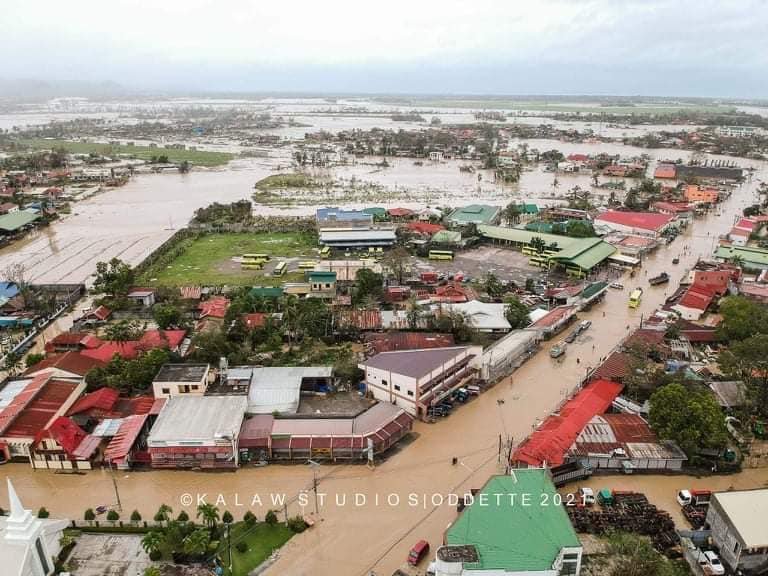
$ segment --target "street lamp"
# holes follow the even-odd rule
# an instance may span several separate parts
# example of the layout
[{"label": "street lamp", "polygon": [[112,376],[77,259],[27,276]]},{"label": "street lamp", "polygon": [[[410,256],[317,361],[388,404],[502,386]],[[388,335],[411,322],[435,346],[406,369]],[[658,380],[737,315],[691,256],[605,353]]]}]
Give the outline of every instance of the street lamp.
[{"label": "street lamp", "polygon": [[313,483],[314,499],[314,503],[315,515],[319,514],[318,505],[318,497],[317,488],[318,484],[317,477],[317,469],[321,465],[317,462],[310,459],[306,463],[312,468],[313,474]]}]

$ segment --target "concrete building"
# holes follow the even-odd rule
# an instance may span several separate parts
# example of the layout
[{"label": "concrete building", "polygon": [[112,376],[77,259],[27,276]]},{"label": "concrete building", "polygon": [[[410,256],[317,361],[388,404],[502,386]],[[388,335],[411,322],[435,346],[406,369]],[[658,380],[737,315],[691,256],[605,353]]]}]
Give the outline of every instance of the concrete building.
[{"label": "concrete building", "polygon": [[506,305],[502,303],[486,303],[475,300],[459,303],[442,303],[436,306],[436,314],[445,313],[458,313],[465,316],[474,328],[480,332],[500,334],[506,333],[511,330],[511,326],[505,315]]},{"label": "concrete building", "polygon": [[317,209],[316,214],[316,222],[319,231],[335,229],[368,229],[372,227],[374,219],[373,215],[364,211],[354,210],[347,210],[335,207]]},{"label": "concrete building", "polygon": [[768,510],[768,489],[757,489],[740,491],[720,492],[714,494],[707,511],[706,522],[711,528],[711,538],[718,548],[720,557],[731,570],[757,570],[768,565]]},{"label": "concrete building", "polygon": [[313,367],[267,367],[251,368],[251,376],[248,394],[248,400],[247,413],[252,414],[272,414],[276,412],[283,414],[295,414],[298,409],[302,390],[309,392],[328,390],[333,387],[333,366],[315,366]]},{"label": "concrete building", "polygon": [[68,520],[41,519],[34,516],[30,510],[24,508],[14,488],[10,478],[7,478],[7,487],[10,512],[10,516],[0,516],[0,570],[4,576],[47,576],[55,573],[54,560],[61,550],[60,541],[64,530],[69,524]]},{"label": "concrete building", "polygon": [[452,226],[465,226],[469,224],[484,225],[488,225],[495,224],[498,220],[502,209],[498,206],[474,204],[455,209],[446,219],[447,223]]},{"label": "concrete building", "polygon": [[147,442],[152,468],[233,468],[238,466],[238,439],[248,402],[245,396],[176,396],[168,399],[162,409],[151,431]]},{"label": "concrete building", "polygon": [[482,352],[481,347],[457,347],[422,349],[380,353],[359,364],[359,368],[365,372],[364,380],[367,387],[378,401],[394,403],[416,417],[426,416],[428,407],[437,404],[452,391],[461,386],[474,375]]},{"label": "concrete building", "polygon": [[396,241],[396,231],[392,228],[382,228],[380,229],[329,229],[321,230],[319,234],[319,241],[321,245],[339,249],[373,247],[385,247],[392,246]]},{"label": "concrete building", "polygon": [[544,505],[543,501],[553,502],[556,492],[547,470],[537,469],[513,470],[510,476],[493,476],[446,531],[444,537],[445,545],[437,549],[434,576],[541,576],[580,575],[583,549],[563,506],[557,505]]},{"label": "concrete building", "polygon": [[155,398],[168,398],[173,396],[194,395],[202,396],[205,392],[209,383],[210,367],[206,364],[164,364],[154,379],[152,385]]},{"label": "concrete building", "polygon": [[650,237],[655,239],[659,237],[668,229],[674,226],[675,217],[669,214],[646,212],[635,212],[610,210],[600,214],[594,218],[594,222],[596,226],[601,225],[605,226],[615,231],[627,234],[633,234]]}]

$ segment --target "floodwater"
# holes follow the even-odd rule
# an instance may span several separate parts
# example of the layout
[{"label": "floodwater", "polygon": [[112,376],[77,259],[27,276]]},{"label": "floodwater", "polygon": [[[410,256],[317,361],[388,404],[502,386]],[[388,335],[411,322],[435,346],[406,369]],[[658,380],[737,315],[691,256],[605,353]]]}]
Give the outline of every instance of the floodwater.
[{"label": "floodwater", "polygon": [[[670,246],[663,247],[647,259],[638,279],[623,279],[628,289],[639,283],[646,290],[641,306],[634,310],[627,308],[627,291],[610,291],[603,303],[580,315],[594,324],[577,343],[570,346],[562,362],[553,361],[546,352],[554,340],[507,379],[446,418],[434,424],[416,423],[412,440],[371,469],[361,465],[326,465],[318,469],[319,493],[326,494],[316,526],[291,540],[267,573],[278,575],[366,575],[371,569],[381,576],[403,566],[410,546],[419,539],[427,539],[435,547],[441,543],[444,530],[456,517],[455,507],[432,499],[432,495],[460,494],[483,485],[489,476],[501,470],[498,452],[499,438],[520,442],[571,394],[589,368],[597,363],[642,319],[663,303],[665,297],[700,256],[710,256],[714,237],[729,230],[735,214],[755,200],[755,179],[736,189],[720,210],[696,222]],[[213,473],[158,471],[115,473],[124,516],[137,508],[145,518],[152,515],[160,503],[168,503],[176,510],[194,508],[198,494],[214,502],[240,516],[251,505],[259,518],[271,507],[270,498],[285,494],[290,498],[311,487],[313,471],[309,466],[298,464],[243,469],[233,473]],[[115,504],[116,498],[109,471],[93,471],[81,476],[32,470],[22,463],[3,466],[28,508],[44,505],[56,516],[80,517],[86,507]],[[760,487],[768,483],[768,470],[753,470],[727,478],[701,481],[685,477],[616,477],[592,479],[592,485],[644,490],[658,504],[671,507],[670,493],[687,486],[738,487]],[[288,514],[310,513],[315,506],[311,495],[304,501],[290,500]],[[649,288],[647,278],[666,270],[673,279],[667,287]],[[761,163],[759,177],[766,177],[766,167]],[[680,257],[680,265],[670,265],[673,257]],[[195,190],[211,191],[211,187],[198,185]],[[453,456],[459,459],[459,465],[450,464]]]}]

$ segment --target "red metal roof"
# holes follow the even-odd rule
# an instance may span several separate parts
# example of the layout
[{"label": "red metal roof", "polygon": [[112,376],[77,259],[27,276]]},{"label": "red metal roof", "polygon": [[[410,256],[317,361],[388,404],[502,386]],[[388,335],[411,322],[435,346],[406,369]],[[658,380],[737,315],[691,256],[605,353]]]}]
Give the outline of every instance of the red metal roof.
[{"label": "red metal roof", "polygon": [[73,332],[63,332],[47,342],[46,349],[50,348],[53,349],[59,346],[81,346],[85,348],[95,348],[101,345],[102,341],[97,337],[89,333]]},{"label": "red metal roof", "polygon": [[184,287],[180,287],[180,296],[182,299],[197,300],[201,299],[202,292],[202,288],[199,286],[186,286]]},{"label": "red metal roof", "polygon": [[75,415],[93,409],[98,409],[106,412],[111,410],[117,401],[120,393],[115,389],[107,387],[103,387],[81,397],[70,409],[67,414],[69,416]]},{"label": "red metal roof", "polygon": [[430,236],[444,229],[442,225],[425,222],[410,222],[406,225],[407,229],[420,234],[429,235]]},{"label": "red metal roof", "polygon": [[104,453],[104,460],[111,462],[120,462],[125,460],[129,454],[148,417],[147,413],[142,415],[135,415],[124,418],[116,434],[107,446]]},{"label": "red metal roof", "polygon": [[675,217],[666,214],[647,212],[642,212],[616,211],[612,210],[599,214],[595,219],[596,222],[606,222],[644,230],[657,231],[670,223]]},{"label": "red metal roof", "polygon": [[676,179],[676,166],[673,164],[659,164],[654,172],[654,178],[665,179]]},{"label": "red metal roof", "polygon": [[360,330],[373,330],[381,328],[382,323],[380,309],[365,310],[343,309],[337,312],[337,322],[339,327],[346,328],[356,328]]},{"label": "red metal roof", "polygon": [[423,349],[441,347],[447,347],[455,345],[453,335],[449,334],[426,333],[416,332],[386,332],[384,333],[370,333],[366,334],[365,339],[366,343],[370,345],[376,353],[399,350]]},{"label": "red metal roof", "polygon": [[715,292],[708,287],[695,283],[690,286],[677,305],[702,311],[706,311],[715,296]]},{"label": "red metal roof", "polygon": [[574,314],[576,310],[576,306],[572,305],[565,305],[563,306],[559,306],[555,308],[531,325],[531,327],[540,328],[548,328],[554,326],[568,317]]},{"label": "red metal roof", "polygon": [[653,203],[652,207],[657,210],[666,212],[677,213],[689,212],[693,209],[689,203],[659,201],[654,203]]},{"label": "red metal roof", "polygon": [[395,217],[405,217],[413,215],[414,211],[410,209],[406,208],[392,208],[387,210],[388,214]]},{"label": "red metal roof", "polygon": [[137,348],[141,350],[148,350],[161,348],[165,348],[173,350],[180,346],[186,335],[186,330],[148,330],[143,334],[141,338],[137,343]]},{"label": "red metal roof", "polygon": [[6,437],[34,437],[43,430],[53,417],[69,399],[78,387],[77,383],[56,380],[47,378],[41,379],[37,378],[31,382],[27,386],[0,415],[0,433]]},{"label": "red metal roof", "polygon": [[250,313],[242,315],[242,318],[245,325],[250,329],[260,328],[265,325],[268,314],[264,313]]},{"label": "red metal roof", "polygon": [[136,346],[136,342],[131,341],[121,342],[109,341],[94,349],[81,351],[81,355],[98,360],[106,364],[112,360],[115,355],[125,359],[134,359],[138,354]]},{"label": "red metal roof", "polygon": [[101,305],[85,314],[86,318],[92,317],[98,320],[104,321],[109,318],[112,313],[110,309],[105,306]]},{"label": "red metal roof", "polygon": [[200,317],[224,318],[230,303],[228,298],[221,296],[216,296],[200,303],[198,307],[200,311]]},{"label": "red metal roof", "polygon": [[604,379],[609,380],[620,381],[629,374],[629,367],[631,359],[630,355],[623,352],[616,351],[609,355],[606,359],[595,371],[592,377],[597,380]]},{"label": "red metal roof", "polygon": [[71,456],[79,445],[88,435],[85,431],[69,418],[65,417],[58,417],[50,424],[48,428],[38,433],[35,442],[37,443],[44,438],[50,438],[56,441],[67,454]]},{"label": "red metal roof", "polygon": [[559,414],[551,416],[517,449],[512,457],[512,462],[522,462],[532,466],[540,466],[545,463],[551,467],[562,464],[566,453],[584,427],[595,415],[604,413],[623,389],[623,385],[607,380],[596,380],[589,384],[563,406]]},{"label": "red metal roof", "polygon": [[92,368],[97,367],[104,366],[103,361],[86,356],[81,353],[73,351],[68,351],[63,353],[49,356],[26,370],[24,374],[31,375],[41,371],[56,369],[84,377]]}]

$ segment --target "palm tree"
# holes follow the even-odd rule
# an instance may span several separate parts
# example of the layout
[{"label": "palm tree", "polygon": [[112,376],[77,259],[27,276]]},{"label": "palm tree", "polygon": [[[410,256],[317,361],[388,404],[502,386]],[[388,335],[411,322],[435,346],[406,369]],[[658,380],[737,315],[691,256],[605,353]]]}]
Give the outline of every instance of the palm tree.
[{"label": "palm tree", "polygon": [[214,530],[219,520],[219,512],[217,507],[210,503],[206,503],[198,505],[196,517],[202,519],[210,530]]},{"label": "palm tree", "polygon": [[[193,556],[201,556],[206,553],[210,540],[210,534],[204,529],[200,528],[193,531],[183,540],[183,549],[186,554]],[[206,504],[206,506],[211,506],[210,504]],[[218,512],[216,514],[218,518]]]},{"label": "palm tree", "polygon": [[165,504],[161,504],[157,512],[154,517],[154,521],[162,523],[164,521],[169,521],[170,515],[173,511],[171,507]]},{"label": "palm tree", "polygon": [[141,546],[148,555],[159,550],[164,541],[164,535],[158,530],[150,530],[141,538]]}]

